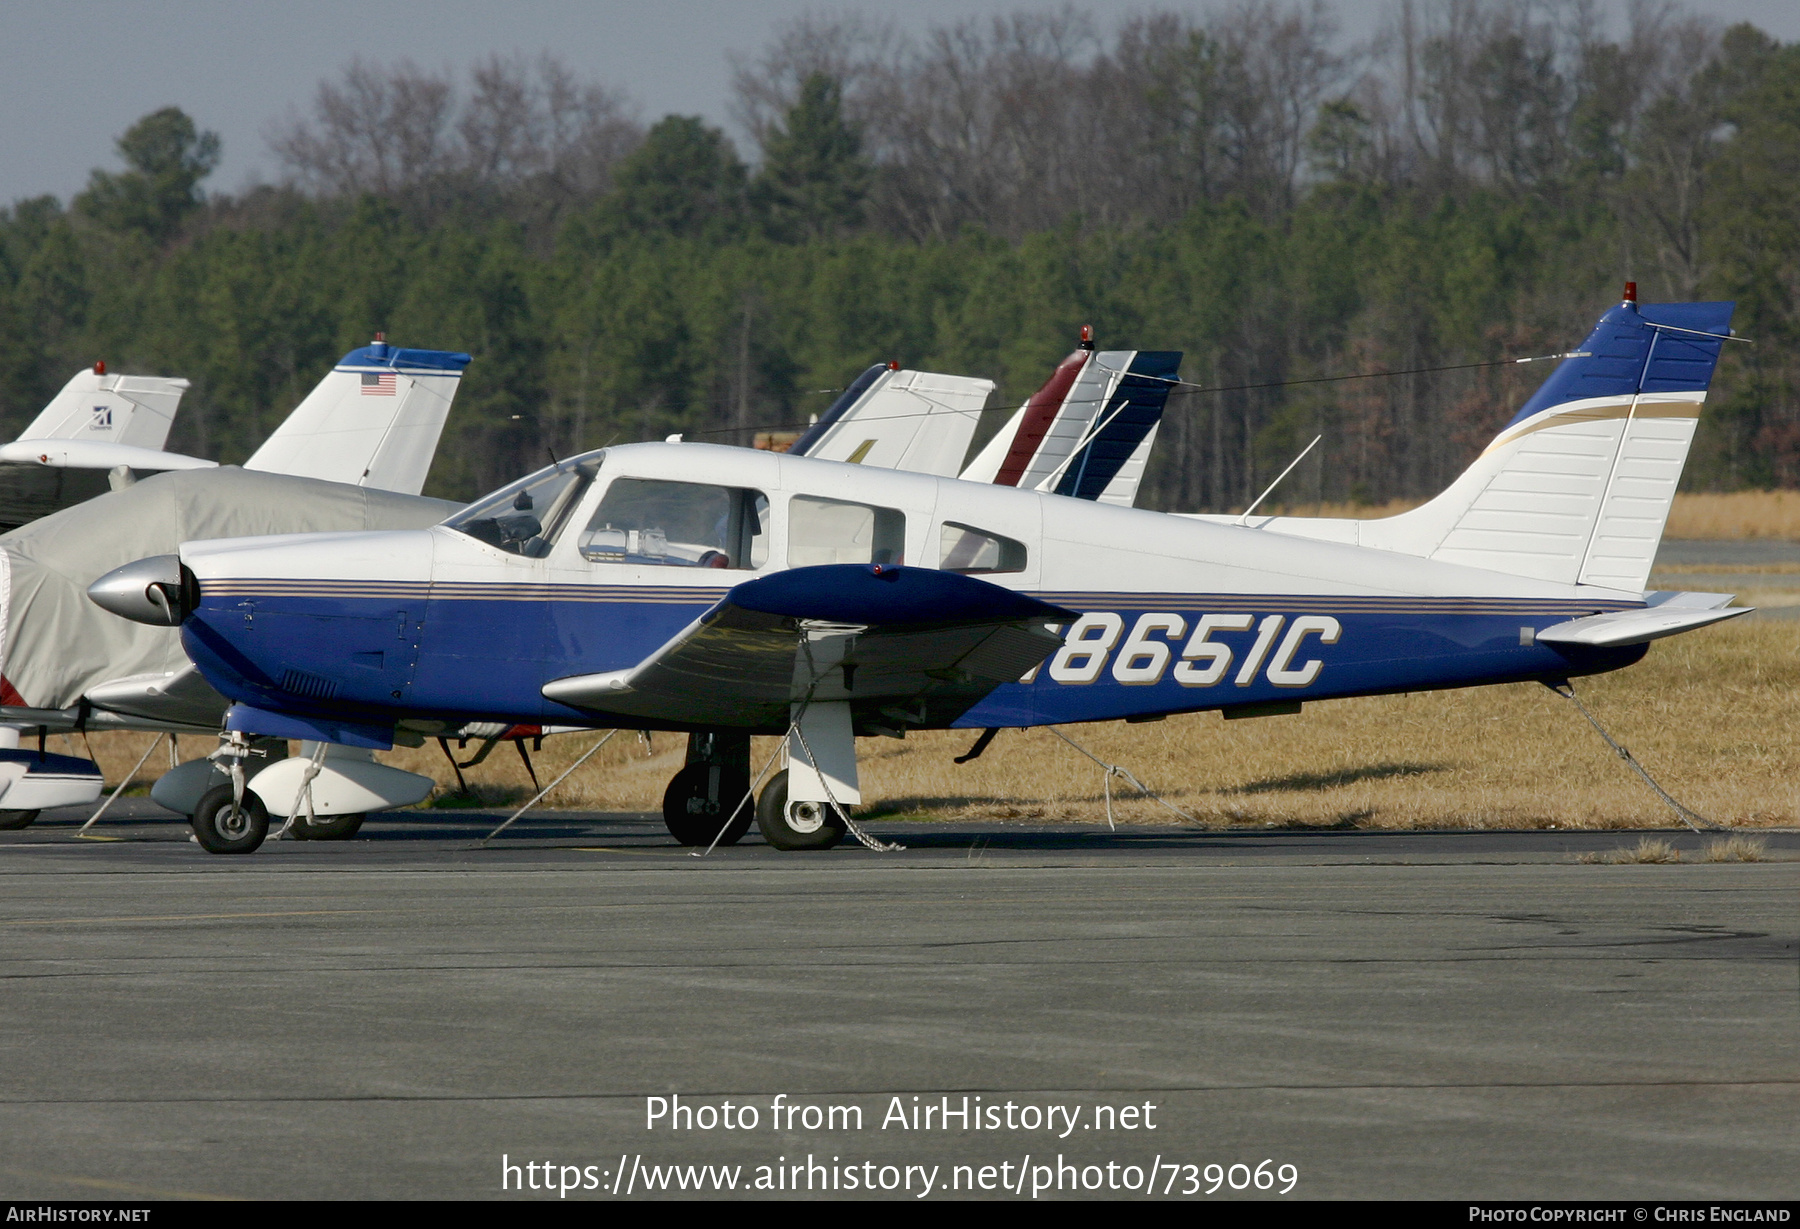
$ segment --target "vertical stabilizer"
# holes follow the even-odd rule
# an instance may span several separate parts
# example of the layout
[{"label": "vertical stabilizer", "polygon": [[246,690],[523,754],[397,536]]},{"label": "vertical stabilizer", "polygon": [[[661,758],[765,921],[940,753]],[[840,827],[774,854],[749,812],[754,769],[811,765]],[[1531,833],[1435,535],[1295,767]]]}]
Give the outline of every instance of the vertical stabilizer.
[{"label": "vertical stabilizer", "polygon": [[281,473],[416,495],[421,492],[463,370],[471,360],[469,354],[391,347],[378,337],[375,343],[347,354],[243,466],[247,469]]},{"label": "vertical stabilizer", "polygon": [[1019,486],[1124,506],[1133,505],[1182,356],[1180,352],[1094,351],[1084,329],[1084,345],[1061,361],[1045,385],[1020,408],[961,475],[964,480]]},{"label": "vertical stabilizer", "polygon": [[1568,356],[1469,468],[1440,495],[1413,511],[1375,521],[1276,517],[1252,523],[1271,531],[1352,543],[1558,583],[1641,592],[1647,580],[1735,306],[1728,301],[1639,305],[1629,297],[1604,315],[1578,351]]},{"label": "vertical stabilizer", "polygon": [[107,374],[102,363],[76,373],[18,438],[20,443],[38,440],[76,440],[160,450],[164,445],[182,396],[190,384],[186,379]]},{"label": "vertical stabilizer", "polygon": [[960,470],[982,410],[995,385],[987,380],[899,369],[894,365],[877,365],[866,370],[788,451],[795,455],[952,477]]}]

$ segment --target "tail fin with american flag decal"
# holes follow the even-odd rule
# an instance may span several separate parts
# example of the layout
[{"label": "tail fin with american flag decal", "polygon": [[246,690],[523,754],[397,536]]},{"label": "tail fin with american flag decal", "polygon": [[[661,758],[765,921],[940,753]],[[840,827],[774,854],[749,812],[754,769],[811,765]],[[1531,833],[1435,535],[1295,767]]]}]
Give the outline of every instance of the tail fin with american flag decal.
[{"label": "tail fin with american flag decal", "polygon": [[470,354],[394,347],[378,333],[373,343],[348,353],[244,465],[245,469],[280,473],[415,495],[421,493],[449,410]]}]

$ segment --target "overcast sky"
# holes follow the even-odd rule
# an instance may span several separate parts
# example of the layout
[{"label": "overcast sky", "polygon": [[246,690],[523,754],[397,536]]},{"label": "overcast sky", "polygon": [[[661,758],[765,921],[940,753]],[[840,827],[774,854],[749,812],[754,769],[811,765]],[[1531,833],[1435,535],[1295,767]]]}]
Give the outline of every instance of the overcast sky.
[{"label": "overcast sky", "polygon": [[[177,105],[223,138],[224,160],[208,186],[229,191],[278,176],[263,137],[273,122],[308,105],[320,79],[336,75],[357,55],[380,62],[408,57],[422,67],[459,69],[489,54],[554,52],[579,73],[627,92],[650,120],[675,111],[728,125],[729,54],[755,55],[778,25],[808,11],[867,13],[915,30],[974,14],[1062,8],[1061,0],[845,0],[823,5],[802,0],[660,0],[650,3],[615,0],[305,0],[278,5],[237,0],[0,0],[0,202],[49,192],[67,199],[97,165],[117,169],[112,140],[135,119],[162,106]],[[1800,39],[1800,4],[1792,0],[1709,0],[1689,6],[1725,21],[1751,20],[1783,41]],[[1346,38],[1367,37],[1394,0],[1336,0]],[[1145,9],[1211,7],[1135,0],[1087,0],[1079,5],[1106,23]]]}]

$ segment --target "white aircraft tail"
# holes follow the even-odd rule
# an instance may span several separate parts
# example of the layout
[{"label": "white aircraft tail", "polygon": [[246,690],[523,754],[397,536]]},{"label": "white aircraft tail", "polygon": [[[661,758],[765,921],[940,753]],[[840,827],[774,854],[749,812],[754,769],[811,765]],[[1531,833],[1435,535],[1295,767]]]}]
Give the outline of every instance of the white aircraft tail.
[{"label": "white aircraft tail", "polygon": [[1631,285],[1626,300],[1606,313],[1580,349],[1565,360],[1469,468],[1444,492],[1423,506],[1393,517],[1363,521],[1319,518],[1255,517],[1248,524],[1275,532],[1351,543],[1558,583],[1643,592],[1735,306],[1728,301],[1637,305]]},{"label": "white aircraft tail", "polygon": [[77,372],[17,439],[22,443],[41,440],[74,440],[160,450],[165,443],[181,399],[190,384],[186,379],[107,374],[104,363],[96,363],[94,367]]},{"label": "white aircraft tail", "polygon": [[789,450],[789,454],[953,477],[961,469],[982,410],[995,385],[989,380],[898,369],[897,363],[874,365],[862,374]]},{"label": "white aircraft tail", "polygon": [[1097,352],[1093,348],[1091,329],[1084,327],[1081,347],[1064,359],[1041,389],[1022,406],[961,474],[961,479],[1045,491],[1122,506],[1133,505],[1182,356],[1180,352],[1124,351]]},{"label": "white aircraft tail", "polygon": [[246,462],[243,468],[312,478],[414,495],[421,493],[464,368],[471,360],[469,354],[391,347],[378,334],[373,344],[348,353]]}]

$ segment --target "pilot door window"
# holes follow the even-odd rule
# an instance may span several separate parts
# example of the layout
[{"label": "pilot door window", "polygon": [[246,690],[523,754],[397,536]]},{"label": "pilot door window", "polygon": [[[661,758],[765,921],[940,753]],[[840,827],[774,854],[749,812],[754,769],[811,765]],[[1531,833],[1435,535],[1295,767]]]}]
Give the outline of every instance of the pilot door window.
[{"label": "pilot door window", "polygon": [[1027,551],[1023,543],[994,533],[954,522],[943,522],[940,535],[940,570],[969,574],[1015,573],[1026,571]]},{"label": "pilot door window", "polygon": [[766,562],[768,553],[768,500],[760,491],[712,485],[619,477],[609,487],[580,539],[580,552],[589,562],[726,569],[757,569]]},{"label": "pilot door window", "polygon": [[814,497],[794,496],[788,505],[788,567],[852,563],[898,564],[904,561],[905,516],[898,510]]},{"label": "pilot door window", "polygon": [[446,525],[499,549],[529,558],[541,558],[548,554],[598,471],[598,459],[578,463],[562,462],[511,485],[450,518]]}]

